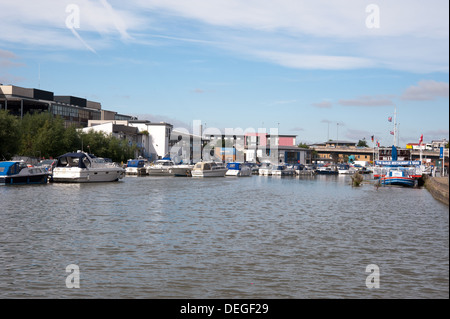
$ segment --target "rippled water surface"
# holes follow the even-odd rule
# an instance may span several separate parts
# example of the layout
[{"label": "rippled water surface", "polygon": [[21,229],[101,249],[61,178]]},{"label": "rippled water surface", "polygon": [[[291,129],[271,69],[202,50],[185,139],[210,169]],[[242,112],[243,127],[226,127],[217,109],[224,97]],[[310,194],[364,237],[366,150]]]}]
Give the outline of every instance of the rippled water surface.
[{"label": "rippled water surface", "polygon": [[[1,217],[0,250],[0,297],[5,298],[449,298],[449,208],[432,198],[426,189],[376,188],[370,184],[352,189],[347,176],[319,176],[311,178],[287,178],[254,176],[246,178],[213,178],[209,179],[148,177],[127,177],[118,183],[86,184],[53,184],[38,186],[0,187]],[[366,284],[366,267],[371,263],[380,268],[380,289],[367,289]],[[80,289],[66,288],[66,267],[74,263],[80,268]]]}]

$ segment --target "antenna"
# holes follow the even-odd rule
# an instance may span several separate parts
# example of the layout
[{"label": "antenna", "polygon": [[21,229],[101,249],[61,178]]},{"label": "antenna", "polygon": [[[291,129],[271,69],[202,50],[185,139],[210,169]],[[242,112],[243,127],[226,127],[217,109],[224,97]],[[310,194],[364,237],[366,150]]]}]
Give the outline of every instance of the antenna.
[{"label": "antenna", "polygon": [[41,78],[40,71],[40,62],[38,65],[38,89],[40,89],[40,82]]}]

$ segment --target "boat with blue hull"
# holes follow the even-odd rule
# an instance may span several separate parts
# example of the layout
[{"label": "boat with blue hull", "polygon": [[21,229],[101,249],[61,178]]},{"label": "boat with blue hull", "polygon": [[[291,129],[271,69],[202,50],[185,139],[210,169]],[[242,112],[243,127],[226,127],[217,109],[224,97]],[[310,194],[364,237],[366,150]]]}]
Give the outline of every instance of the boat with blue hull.
[{"label": "boat with blue hull", "polygon": [[414,187],[418,185],[418,180],[412,174],[414,169],[402,167],[398,167],[396,168],[392,168],[388,169],[388,171],[386,175],[380,178],[380,185],[390,186],[391,185],[409,187]]},{"label": "boat with blue hull", "polygon": [[373,173],[374,175],[374,179],[378,179],[381,185],[391,185],[411,187],[421,186],[423,183],[423,179],[422,175],[425,173],[421,161],[412,161],[398,160],[397,151],[396,147],[393,144],[392,149],[392,160],[382,161],[375,161],[375,165]]},{"label": "boat with blue hull", "polygon": [[13,185],[36,184],[46,184],[48,181],[49,173],[46,169],[38,167],[28,167],[25,163],[14,161],[5,161],[0,163],[0,185]]}]

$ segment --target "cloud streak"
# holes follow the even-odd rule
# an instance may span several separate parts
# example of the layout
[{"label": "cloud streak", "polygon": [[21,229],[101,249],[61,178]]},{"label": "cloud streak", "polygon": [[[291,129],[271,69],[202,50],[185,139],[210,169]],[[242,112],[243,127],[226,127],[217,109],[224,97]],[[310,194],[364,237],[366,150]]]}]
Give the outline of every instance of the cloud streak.
[{"label": "cloud streak", "polygon": [[330,108],[332,107],[332,103],[328,101],[324,101],[317,103],[313,103],[312,106],[319,108]]},{"label": "cloud streak", "polygon": [[443,82],[439,82],[432,80],[424,80],[419,82],[416,86],[412,86],[406,89],[403,93],[401,97],[402,100],[423,101],[427,101],[434,100],[441,97],[444,98],[449,98],[449,83]]},{"label": "cloud streak", "polygon": [[[43,0],[36,2],[18,0],[3,3],[0,13],[0,27],[8,32],[0,33],[0,41],[27,46],[38,46],[72,50],[86,48],[98,51],[131,42],[143,45],[159,45],[169,42],[181,41],[192,46],[207,46],[247,59],[258,59],[265,62],[293,69],[340,70],[383,68],[416,72],[448,72],[448,57],[449,30],[448,1],[437,0],[423,1],[399,0],[393,1],[379,0],[381,24],[380,29],[370,29],[365,26],[367,4],[357,0],[314,1],[298,0],[280,0],[275,3],[270,0],[151,0],[132,0],[125,2],[114,0],[63,0],[59,1]],[[85,41],[81,47],[64,26],[66,5],[76,2],[80,9],[81,27],[77,32]]]},{"label": "cloud streak", "polygon": [[373,107],[386,106],[390,106],[394,105],[393,101],[391,99],[383,97],[366,96],[362,96],[354,99],[341,99],[338,103],[342,106],[352,106]]}]

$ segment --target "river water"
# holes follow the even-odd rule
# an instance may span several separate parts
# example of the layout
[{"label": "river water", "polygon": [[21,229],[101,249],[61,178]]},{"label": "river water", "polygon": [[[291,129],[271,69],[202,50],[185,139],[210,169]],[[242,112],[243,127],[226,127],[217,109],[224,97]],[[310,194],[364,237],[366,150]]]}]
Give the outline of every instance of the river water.
[{"label": "river water", "polygon": [[[293,177],[275,177],[253,176],[244,178],[213,178],[207,179],[155,177],[125,177],[121,182],[94,184],[52,184],[37,186],[0,186],[1,220],[0,247],[0,298],[306,298],[449,298],[449,208],[431,197],[426,189],[377,188],[369,183],[355,189],[351,186],[349,177],[337,176]],[[365,279],[373,273],[365,271],[368,265],[376,265],[379,270],[379,288],[368,289]],[[79,288],[68,289],[65,279],[74,274],[65,268],[72,263],[79,267]]]}]

